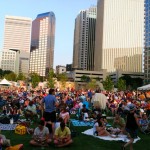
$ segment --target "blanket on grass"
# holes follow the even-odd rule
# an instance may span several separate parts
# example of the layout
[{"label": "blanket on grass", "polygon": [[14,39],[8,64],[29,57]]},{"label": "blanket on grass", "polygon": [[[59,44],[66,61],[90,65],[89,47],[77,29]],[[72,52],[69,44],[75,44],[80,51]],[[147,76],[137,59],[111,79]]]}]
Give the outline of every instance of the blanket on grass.
[{"label": "blanket on grass", "polygon": [[[94,120],[92,121],[82,121],[74,119],[70,119],[70,120],[74,127],[75,126],[93,126],[95,121]],[[108,124],[105,126],[109,127],[112,125]]]},{"label": "blanket on grass", "polygon": [[[126,135],[120,135],[122,134],[118,135],[118,137],[117,138],[113,138],[109,136],[97,136],[93,135],[93,128],[89,129],[81,133],[92,136],[96,138],[98,138],[104,140],[115,141],[119,141],[128,142],[129,140]],[[134,143],[135,143],[139,140],[140,140],[139,136],[138,138],[134,139]]]},{"label": "blanket on grass", "polygon": [[16,124],[0,124],[0,130],[15,130],[16,126],[18,125]]}]

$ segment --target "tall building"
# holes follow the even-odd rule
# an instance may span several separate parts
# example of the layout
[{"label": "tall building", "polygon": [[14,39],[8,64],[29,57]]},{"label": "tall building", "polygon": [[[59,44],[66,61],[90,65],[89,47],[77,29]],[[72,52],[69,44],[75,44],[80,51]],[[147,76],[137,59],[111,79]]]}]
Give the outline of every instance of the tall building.
[{"label": "tall building", "polygon": [[1,68],[4,70],[10,70],[18,74],[20,72],[26,75],[28,74],[29,68],[30,49],[31,37],[31,31],[32,19],[30,18],[14,16],[6,16],[5,19],[4,39],[3,50],[2,49],[1,61]]},{"label": "tall building", "polygon": [[31,34],[31,30],[32,20],[31,18],[22,17],[14,16],[7,16],[5,17],[5,21],[4,38],[4,43],[3,50],[16,49],[21,51],[25,51],[30,53]]},{"label": "tall building", "polygon": [[30,53],[29,53],[25,51],[21,51],[16,49],[12,50],[14,49],[6,51],[2,51],[1,62],[1,69],[4,70],[9,70],[15,72],[17,74],[22,73],[26,76],[27,76],[29,72],[28,73],[29,69],[29,61]]},{"label": "tall building", "polygon": [[32,31],[31,44],[30,63],[30,68],[29,72],[31,73],[33,72],[37,73],[41,76],[46,76],[50,69],[53,68],[54,56],[54,49],[55,31],[55,14],[52,12],[45,12],[47,13],[43,13],[36,16],[38,17],[33,21],[32,26]]},{"label": "tall building", "polygon": [[96,35],[95,50],[95,55],[94,70],[98,71],[99,70],[103,69],[107,69],[108,72],[112,72],[117,70],[118,69],[122,69],[123,71],[132,72],[142,72],[142,53],[144,46],[144,0],[98,0],[97,9]]},{"label": "tall building", "polygon": [[149,23],[150,15],[150,2],[149,0],[145,0],[145,28],[144,32],[145,30],[144,37],[145,41],[144,42],[144,47],[145,45],[144,52],[144,74],[145,84],[149,84],[150,82],[150,21]]},{"label": "tall building", "polygon": [[96,24],[97,8],[95,7],[88,8],[90,9],[80,11],[80,12],[76,18],[75,21],[74,39],[73,59],[73,68],[76,68],[86,70],[94,70],[94,59],[95,41],[95,28]]}]

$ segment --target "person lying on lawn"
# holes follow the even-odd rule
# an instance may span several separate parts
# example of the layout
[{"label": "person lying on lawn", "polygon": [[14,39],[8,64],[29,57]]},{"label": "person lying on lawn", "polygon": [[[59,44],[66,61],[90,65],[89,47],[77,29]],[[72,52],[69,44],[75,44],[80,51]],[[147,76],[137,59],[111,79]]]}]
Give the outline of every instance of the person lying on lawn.
[{"label": "person lying on lawn", "polygon": [[60,123],[60,127],[59,127],[55,130],[54,139],[54,143],[56,147],[63,147],[69,145],[73,142],[71,138],[71,133],[69,128],[65,126],[65,124],[66,123],[62,122]]},{"label": "person lying on lawn", "polygon": [[40,120],[39,123],[38,127],[36,127],[34,131],[33,138],[30,142],[31,145],[38,146],[48,146],[49,143],[50,145],[51,140],[49,134],[49,130],[46,126],[45,128],[45,121],[44,120]]}]

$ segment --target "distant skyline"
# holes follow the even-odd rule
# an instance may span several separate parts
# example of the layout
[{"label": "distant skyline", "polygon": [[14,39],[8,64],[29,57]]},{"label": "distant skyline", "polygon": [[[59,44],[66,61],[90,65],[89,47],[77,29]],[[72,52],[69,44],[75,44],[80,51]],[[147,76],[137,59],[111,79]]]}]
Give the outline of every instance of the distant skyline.
[{"label": "distant skyline", "polygon": [[52,11],[53,11],[56,17],[56,25],[55,38],[54,59],[54,70],[57,65],[64,65],[72,63],[73,51],[73,45],[74,31],[75,19],[81,10],[83,10],[87,9],[92,6],[96,6],[97,4],[97,0],[6,0],[4,1],[0,1],[0,10],[1,8],[0,16],[1,20],[0,21],[0,51],[1,51],[3,47],[4,29],[5,16],[8,15],[15,16],[28,17],[32,19],[33,21],[37,16],[38,14],[47,12]]}]

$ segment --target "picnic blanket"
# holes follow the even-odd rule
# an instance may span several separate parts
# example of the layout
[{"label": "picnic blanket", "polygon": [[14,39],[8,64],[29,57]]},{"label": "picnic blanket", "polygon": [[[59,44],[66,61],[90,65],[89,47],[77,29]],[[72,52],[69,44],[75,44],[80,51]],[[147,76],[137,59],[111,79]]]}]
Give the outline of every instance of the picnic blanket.
[{"label": "picnic blanket", "polygon": [[[74,127],[75,126],[93,126],[95,121],[94,120],[90,121],[82,121],[74,119],[70,119],[70,120]],[[112,125],[108,124],[105,126],[109,127]]]},{"label": "picnic blanket", "polygon": [[18,125],[16,124],[1,124],[0,122],[0,130],[15,130],[16,126]]},{"label": "picnic blanket", "polygon": [[93,126],[94,125],[94,121],[82,121],[73,119],[71,120],[70,120],[74,127],[75,126]]},{"label": "picnic blanket", "polygon": [[[117,138],[113,138],[109,136],[97,136],[93,135],[93,128],[89,129],[81,133],[92,136],[96,138],[98,138],[104,140],[115,141],[119,141],[128,142],[129,140],[126,135],[120,135],[122,134],[118,135],[118,137]],[[139,140],[140,140],[139,136],[138,138],[134,139],[134,143],[135,143]]]}]

